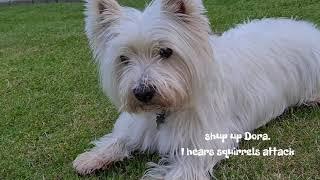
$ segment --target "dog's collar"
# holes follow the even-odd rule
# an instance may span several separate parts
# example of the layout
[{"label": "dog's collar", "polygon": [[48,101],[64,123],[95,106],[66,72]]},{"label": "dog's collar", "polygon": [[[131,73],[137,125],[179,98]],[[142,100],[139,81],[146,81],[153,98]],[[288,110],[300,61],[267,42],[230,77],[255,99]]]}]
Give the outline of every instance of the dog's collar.
[{"label": "dog's collar", "polygon": [[165,120],[168,114],[167,112],[163,111],[161,112],[156,114],[156,117],[157,129],[159,129],[161,124],[165,123]]}]

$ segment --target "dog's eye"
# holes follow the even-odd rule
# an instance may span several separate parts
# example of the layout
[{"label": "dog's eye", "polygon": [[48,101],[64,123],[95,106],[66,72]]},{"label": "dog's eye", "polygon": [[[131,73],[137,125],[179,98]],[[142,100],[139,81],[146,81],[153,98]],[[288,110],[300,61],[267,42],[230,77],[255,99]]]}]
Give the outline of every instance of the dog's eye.
[{"label": "dog's eye", "polygon": [[121,55],[119,58],[122,64],[126,64],[125,65],[129,63],[129,58],[126,56]]},{"label": "dog's eye", "polygon": [[161,48],[159,52],[159,54],[161,58],[166,59],[170,57],[173,53],[173,50],[169,48]]}]

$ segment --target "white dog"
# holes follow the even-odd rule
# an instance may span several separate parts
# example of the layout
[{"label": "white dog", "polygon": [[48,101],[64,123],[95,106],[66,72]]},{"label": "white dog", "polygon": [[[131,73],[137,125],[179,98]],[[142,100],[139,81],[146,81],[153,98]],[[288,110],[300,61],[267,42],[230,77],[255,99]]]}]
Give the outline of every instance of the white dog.
[{"label": "white dog", "polygon": [[242,133],[256,129],[282,113],[288,107],[315,100],[320,97],[320,31],[311,23],[286,19],[271,19],[255,20],[238,26],[224,33],[220,36],[212,35],[208,19],[204,14],[205,10],[201,0],[155,0],[143,11],[122,7],[114,0],[86,0],[86,31],[92,49],[100,69],[102,88],[121,112],[112,132],[99,140],[93,149],[78,156],[73,164],[78,174],[89,174],[96,170],[105,168],[108,164],[129,157],[132,151],[156,151],[164,158],[157,164],[149,163],[151,166],[142,178],[161,179],[202,180],[210,178],[213,168],[224,156],[186,156],[181,154],[181,148],[198,149],[231,149],[238,146],[235,141],[228,139],[223,143],[219,141],[206,141],[204,137],[206,133]]}]

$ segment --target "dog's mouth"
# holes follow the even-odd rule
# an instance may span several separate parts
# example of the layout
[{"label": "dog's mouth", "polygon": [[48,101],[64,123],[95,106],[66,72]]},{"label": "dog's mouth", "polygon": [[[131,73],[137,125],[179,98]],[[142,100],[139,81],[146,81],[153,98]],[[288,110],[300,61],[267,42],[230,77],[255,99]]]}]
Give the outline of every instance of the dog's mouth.
[{"label": "dog's mouth", "polygon": [[156,95],[157,96],[153,97],[151,101],[147,102],[142,102],[137,99],[134,97],[130,97],[130,100],[124,105],[122,110],[133,113],[149,112],[153,112],[157,113],[162,112],[174,111],[174,109],[176,109],[169,101],[161,98],[160,96]]},{"label": "dog's mouth", "polygon": [[148,103],[139,103],[137,104],[136,105],[129,108],[129,112],[137,113],[142,112],[159,112],[166,111],[171,108],[164,106],[160,104]]}]

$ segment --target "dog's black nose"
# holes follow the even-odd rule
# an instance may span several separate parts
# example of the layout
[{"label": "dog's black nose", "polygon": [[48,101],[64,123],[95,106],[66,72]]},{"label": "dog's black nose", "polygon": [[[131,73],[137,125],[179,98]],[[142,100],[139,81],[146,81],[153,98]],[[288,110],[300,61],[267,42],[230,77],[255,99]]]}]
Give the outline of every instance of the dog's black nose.
[{"label": "dog's black nose", "polygon": [[154,87],[150,86],[141,85],[133,89],[133,93],[138,100],[145,103],[149,102],[153,97],[155,93],[155,91]]}]

